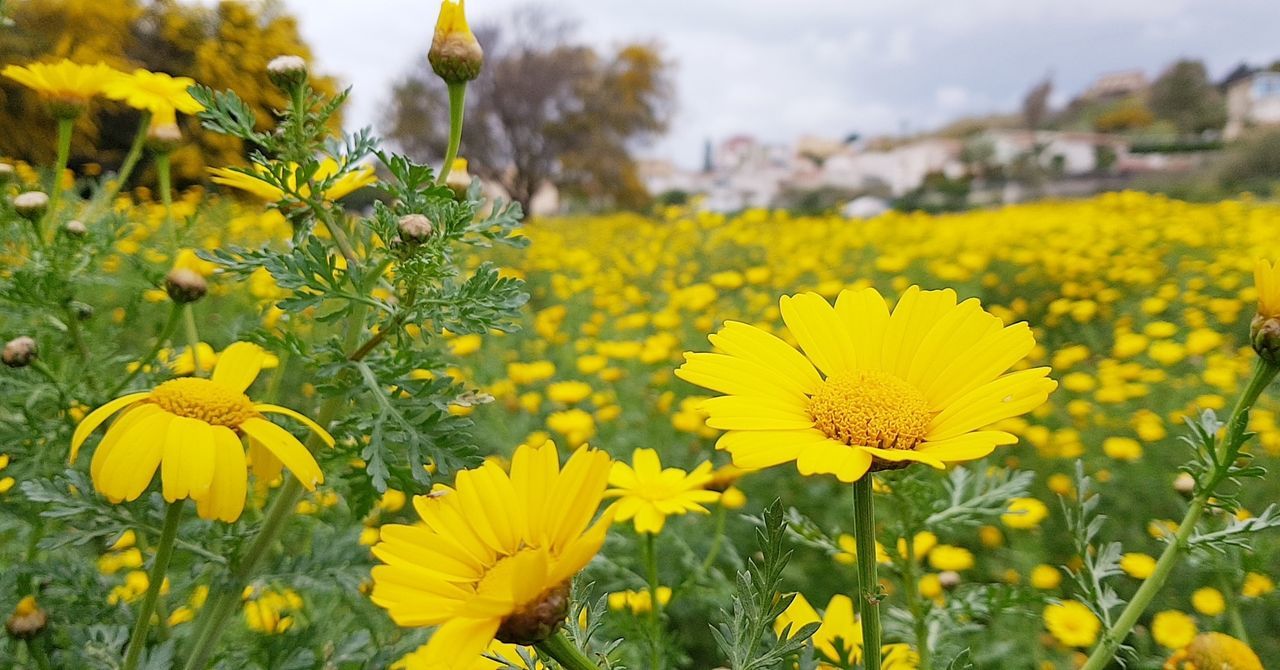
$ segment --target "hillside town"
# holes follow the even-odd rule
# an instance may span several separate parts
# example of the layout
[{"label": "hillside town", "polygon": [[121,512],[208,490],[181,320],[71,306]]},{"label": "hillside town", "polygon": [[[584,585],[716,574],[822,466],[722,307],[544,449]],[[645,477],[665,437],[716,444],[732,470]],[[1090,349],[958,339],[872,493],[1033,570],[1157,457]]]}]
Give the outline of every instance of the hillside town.
[{"label": "hillside town", "polygon": [[[705,160],[698,169],[685,169],[668,160],[644,160],[639,163],[640,175],[649,192],[660,199],[694,200],[704,209],[727,212],[750,207],[789,205],[804,194],[822,194],[843,202],[843,213],[856,217],[874,216],[933,181],[965,180],[970,204],[1011,203],[1044,196],[1079,196],[1122,187],[1140,177],[1188,174],[1200,169],[1226,143],[1257,127],[1280,126],[1280,72],[1241,65],[1215,85],[1227,107],[1225,125],[1198,133],[1189,144],[1185,137],[1174,143],[1119,127],[1110,133],[1088,128],[1030,129],[1015,123],[995,123],[963,132],[941,132],[906,138],[832,138],[808,135],[788,144],[767,143],[748,135],[735,135],[707,145]],[[1134,70],[1101,75],[1072,102],[1072,106],[1120,106],[1146,95],[1153,84],[1144,72]]]}]

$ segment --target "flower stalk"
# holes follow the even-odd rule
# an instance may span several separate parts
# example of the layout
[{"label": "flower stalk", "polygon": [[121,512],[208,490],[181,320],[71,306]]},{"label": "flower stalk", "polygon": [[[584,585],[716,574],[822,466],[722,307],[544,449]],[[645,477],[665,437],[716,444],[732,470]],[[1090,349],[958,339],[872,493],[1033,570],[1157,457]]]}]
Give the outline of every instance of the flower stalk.
[{"label": "flower stalk", "polygon": [[148,576],[149,580],[147,592],[139,609],[138,614],[126,652],[123,666],[123,670],[135,670],[138,665],[157,602],[172,554],[185,500],[178,500],[168,504],[164,525],[156,551],[152,568]]},{"label": "flower stalk", "polygon": [[59,117],[57,121],[57,155],[49,189],[49,205],[44,218],[46,223],[39,226],[38,233],[43,241],[46,230],[51,229],[56,233],[56,225],[49,222],[56,222],[56,215],[62,192],[62,175],[65,171],[68,163],[75,117]]},{"label": "flower stalk", "polygon": [[557,632],[550,637],[536,644],[536,648],[554,659],[567,670],[600,670],[598,665],[593,662],[575,646],[561,632]]},{"label": "flower stalk", "polygon": [[650,599],[650,633],[649,638],[651,663],[650,667],[657,670],[663,667],[663,655],[661,611],[662,607],[658,595],[659,580],[656,553],[656,533],[644,533],[643,550],[648,591]]},{"label": "flower stalk", "polygon": [[903,576],[905,596],[912,617],[914,634],[916,639],[916,647],[919,657],[918,670],[931,670],[932,666],[931,652],[929,645],[927,622],[927,607],[923,601],[919,592],[914,535],[904,543],[906,547],[906,561],[903,571]]},{"label": "flower stalk", "polygon": [[437,184],[445,184],[459,151],[464,118],[465,104],[466,82],[450,82],[447,86],[448,90],[450,127],[448,144],[443,164],[436,180]]},{"label": "flower stalk", "polygon": [[1227,425],[1225,435],[1211,447],[1220,452],[1215,459],[1217,466],[1192,500],[1172,539],[1168,542],[1157,562],[1153,573],[1147,578],[1095,648],[1080,670],[1102,670],[1107,667],[1139,619],[1168,580],[1173,570],[1190,547],[1188,542],[1217,487],[1228,478],[1228,471],[1238,455],[1244,441],[1250,410],[1265,389],[1280,371],[1280,366],[1260,358],[1253,376],[1237,401]]},{"label": "flower stalk", "polygon": [[868,474],[853,482],[855,530],[858,576],[858,609],[861,616],[863,639],[863,661],[865,670],[881,670],[881,626],[879,606],[881,598],[877,573],[874,527],[873,492],[872,476]]}]

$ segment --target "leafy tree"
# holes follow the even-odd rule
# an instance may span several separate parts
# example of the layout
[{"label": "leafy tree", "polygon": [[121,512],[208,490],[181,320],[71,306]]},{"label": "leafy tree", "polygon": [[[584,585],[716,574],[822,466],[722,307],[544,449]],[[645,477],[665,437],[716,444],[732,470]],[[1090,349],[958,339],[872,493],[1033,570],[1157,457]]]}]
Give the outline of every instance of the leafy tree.
[{"label": "leafy tree", "polygon": [[[664,132],[669,117],[671,97],[670,64],[652,43],[626,44],[607,54],[576,42],[572,25],[540,8],[526,8],[515,12],[507,23],[477,27],[476,32],[486,51],[486,68],[469,89],[462,152],[469,160],[469,171],[502,185],[513,199],[526,206],[543,183],[552,182],[565,194],[591,205],[637,207],[648,200],[630,153],[636,143]],[[396,85],[386,123],[389,137],[410,155],[423,160],[440,158],[445,147],[447,127],[441,121],[446,93],[423,57],[418,66]]]},{"label": "leafy tree", "polygon": [[1183,133],[1198,133],[1208,130],[1221,128],[1226,120],[1225,104],[1222,97],[1209,80],[1206,68],[1201,61],[1183,59],[1173,64],[1153,83],[1150,96],[1150,109],[1159,118],[1169,120]]},{"label": "leafy tree", "polygon": [[1122,101],[1099,115],[1094,121],[1094,128],[1100,132],[1120,132],[1138,130],[1151,126],[1156,117],[1142,100],[1135,98],[1131,98]]},{"label": "leafy tree", "polygon": [[[19,0],[6,5],[14,25],[0,29],[0,65],[66,58],[82,63],[102,62],[125,71],[139,67],[192,78],[213,88],[238,90],[264,125],[287,102],[267,79],[265,64],[277,55],[294,54],[310,60],[311,52],[300,37],[295,19],[275,0],[252,4],[227,0],[211,5],[164,0],[111,0]],[[51,162],[54,126],[43,104],[20,85],[0,79],[0,107],[7,122],[0,125],[0,154],[33,162]],[[116,103],[101,100],[92,107],[96,113],[82,116],[74,136],[73,157],[80,162],[118,163],[137,131],[138,114]],[[184,119],[182,132],[194,140],[172,154],[175,178],[185,181],[202,180],[205,166],[244,165],[245,147],[240,140],[201,131],[195,119]],[[334,80],[312,76],[313,86],[327,94],[335,91]]]}]

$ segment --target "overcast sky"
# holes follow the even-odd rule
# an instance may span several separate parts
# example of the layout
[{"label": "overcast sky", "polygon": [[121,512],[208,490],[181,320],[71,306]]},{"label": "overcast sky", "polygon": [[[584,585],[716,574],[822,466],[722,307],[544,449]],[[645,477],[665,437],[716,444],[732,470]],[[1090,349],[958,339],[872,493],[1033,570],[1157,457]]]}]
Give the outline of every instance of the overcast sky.
[{"label": "overcast sky", "polygon": [[[582,38],[605,48],[630,40],[656,40],[676,66],[677,110],[671,132],[643,152],[692,166],[700,162],[703,141],[745,132],[766,140],[787,141],[806,134],[839,138],[855,131],[864,135],[928,129],[965,114],[1015,110],[1028,87],[1051,73],[1059,103],[1083,89],[1100,73],[1140,67],[1154,77],[1162,66],[1181,55],[1203,58],[1216,78],[1242,60],[1264,65],[1280,58],[1280,0],[561,0],[546,4],[578,20]],[[317,56],[320,68],[355,86],[347,117],[352,126],[377,124],[392,85],[427,50],[439,4],[432,0],[286,0]],[[469,0],[467,9],[473,23],[496,17],[527,0]]]}]

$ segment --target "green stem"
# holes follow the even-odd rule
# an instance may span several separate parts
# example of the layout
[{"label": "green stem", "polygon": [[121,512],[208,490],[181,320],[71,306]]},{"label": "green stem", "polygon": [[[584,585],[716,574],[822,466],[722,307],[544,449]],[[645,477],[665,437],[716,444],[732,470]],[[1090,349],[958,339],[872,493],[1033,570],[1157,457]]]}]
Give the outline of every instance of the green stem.
[{"label": "green stem", "polygon": [[536,644],[536,648],[554,659],[566,670],[600,670],[599,666],[592,661],[560,632],[557,632],[550,637],[543,641]]},{"label": "green stem", "polygon": [[[57,128],[57,155],[49,191],[49,206],[44,218],[45,222],[55,222],[62,191],[61,178],[68,162],[73,129],[75,121],[75,117],[59,117]],[[44,230],[51,226],[41,224],[39,228],[42,240],[44,239]],[[56,234],[56,225],[52,228]]]},{"label": "green stem", "polygon": [[1188,541],[1216,488],[1227,476],[1228,469],[1238,454],[1248,422],[1249,409],[1280,370],[1280,366],[1273,365],[1259,359],[1254,375],[1240,396],[1229,419],[1224,437],[1213,446],[1217,468],[1207,483],[1192,500],[1173,538],[1169,541],[1157,562],[1153,573],[1145,580],[1132,599],[1107,631],[1081,670],[1103,670],[1110,662],[1141,616],[1167,581],[1188,546]]},{"label": "green stem", "polygon": [[30,639],[25,642],[30,655],[39,670],[51,670],[51,665],[47,654],[40,643],[35,640]]},{"label": "green stem", "polygon": [[174,260],[181,245],[177,229],[172,220],[172,200],[170,155],[168,151],[160,151],[155,154],[155,160],[158,183],[163,209],[163,226],[167,231],[170,239],[171,249],[171,255]]},{"label": "green stem", "polygon": [[1226,604],[1227,609],[1226,614],[1232,636],[1247,644],[1249,643],[1247,630],[1239,606],[1239,592],[1227,573],[1222,573],[1219,580]]},{"label": "green stem", "polygon": [[663,657],[661,606],[658,595],[659,580],[656,553],[656,534],[645,532],[643,544],[643,556],[646,567],[647,583],[650,600],[650,649],[651,661],[650,668],[657,670],[664,666]]},{"label": "green stem", "polygon": [[453,163],[457,157],[460,145],[465,107],[466,82],[448,84],[448,89],[450,120],[450,131],[448,144],[443,164],[437,178],[437,184],[444,184],[451,171]]},{"label": "green stem", "polygon": [[113,398],[119,395],[143,370],[149,364],[155,360],[161,350],[169,341],[175,332],[185,310],[183,305],[176,303],[172,303],[171,311],[168,319],[161,332],[149,353],[138,361],[138,366],[130,372],[108,392],[107,397]]},{"label": "green stem", "polygon": [[879,604],[881,599],[877,574],[876,553],[874,531],[873,490],[872,477],[869,473],[853,484],[855,527],[855,538],[857,554],[858,582],[858,601],[863,633],[863,658],[865,670],[880,670],[882,649],[881,642],[881,626]]},{"label": "green stem", "polygon": [[724,539],[727,514],[725,507],[722,504],[717,506],[714,532],[715,534],[711,545],[706,556],[700,566],[697,574],[700,576],[706,573],[714,563],[723,544]]},{"label": "green stem", "polygon": [[184,500],[169,503],[160,539],[156,549],[153,565],[149,575],[148,589],[143,602],[139,610],[126,653],[123,670],[135,670],[140,659],[160,591],[167,571],[180,522]]},{"label": "green stem", "polygon": [[919,655],[918,670],[931,670],[932,665],[926,617],[927,613],[919,593],[919,587],[916,571],[916,559],[913,535],[904,539],[906,550],[906,564],[903,569],[904,592],[913,621],[917,651]]},{"label": "green stem", "polygon": [[98,195],[93,205],[83,218],[87,225],[95,220],[98,212],[103,207],[109,207],[123,186],[127,182],[139,159],[150,127],[151,117],[150,112],[143,112],[131,146],[122,163],[119,171],[106,191]]},{"label": "green stem", "polygon": [[199,346],[200,341],[196,322],[194,312],[193,304],[188,303],[183,311],[184,315],[185,333],[189,350],[191,354],[193,367],[193,376],[198,377],[204,376],[199,357]]}]

